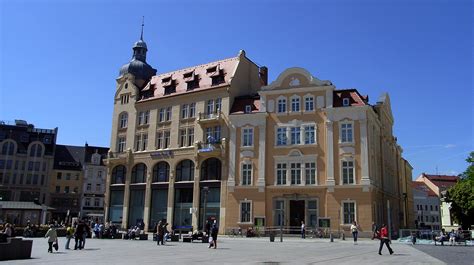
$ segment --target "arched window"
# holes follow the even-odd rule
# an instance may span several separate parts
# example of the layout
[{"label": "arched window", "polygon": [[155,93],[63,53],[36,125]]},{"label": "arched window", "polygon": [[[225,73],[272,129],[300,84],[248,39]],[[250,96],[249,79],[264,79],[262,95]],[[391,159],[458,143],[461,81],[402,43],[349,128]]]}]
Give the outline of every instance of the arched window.
[{"label": "arched window", "polygon": [[194,179],[194,163],[190,160],[182,160],[176,167],[176,181],[193,181]]},{"label": "arched window", "polygon": [[221,162],[219,159],[215,158],[209,158],[202,163],[201,168],[201,174],[200,179],[203,180],[221,180]]},{"label": "arched window", "polygon": [[141,163],[136,165],[135,165],[132,170],[132,178],[131,183],[145,183],[146,181],[147,168],[145,164]]},{"label": "arched window", "polygon": [[32,145],[30,149],[30,153],[29,156],[32,157],[41,157],[42,155],[42,146],[39,144],[36,144]]},{"label": "arched window", "polygon": [[14,149],[14,143],[10,141],[6,142],[2,145],[2,155],[13,155],[15,150]]},{"label": "arched window", "polygon": [[114,167],[112,171],[111,185],[112,184],[124,184],[125,182],[126,171],[126,167],[122,165],[117,165],[119,166]]},{"label": "arched window", "polygon": [[125,112],[125,113],[120,114],[119,123],[119,128],[127,128],[128,122],[128,113]]},{"label": "arched window", "polygon": [[170,168],[168,163],[163,161],[161,161],[154,166],[153,171],[153,182],[168,182],[169,180],[169,176]]}]

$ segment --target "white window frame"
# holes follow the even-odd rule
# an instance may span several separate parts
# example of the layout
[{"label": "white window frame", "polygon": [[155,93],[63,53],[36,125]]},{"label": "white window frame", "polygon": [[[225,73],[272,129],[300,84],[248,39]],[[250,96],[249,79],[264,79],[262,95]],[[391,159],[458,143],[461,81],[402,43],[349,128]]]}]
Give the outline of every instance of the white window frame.
[{"label": "white window frame", "polygon": [[[294,127],[290,127],[290,141],[289,145],[301,145],[302,141],[301,140],[301,135],[302,137],[301,131],[302,131],[300,126],[292,126]],[[294,135],[293,131],[294,133],[295,131],[295,137],[293,137]],[[296,132],[299,132],[297,136],[296,133]]]},{"label": "white window frame", "polygon": [[196,114],[196,103],[194,102],[190,104],[189,105],[189,113],[188,117],[190,118],[194,118]]},{"label": "white window frame", "polygon": [[[253,224],[252,220],[253,214],[253,202],[250,200],[242,200],[244,201],[239,201],[239,218],[238,223],[241,224]],[[242,204],[245,204],[249,204],[249,220],[245,222],[242,221]]]},{"label": "white window frame", "polygon": [[[275,162],[275,186],[287,186],[288,184],[288,163],[286,162]],[[282,178],[282,182],[285,182],[281,184],[278,183],[278,172],[280,171],[284,174],[284,178]],[[284,169],[282,166],[281,170],[278,167],[278,165],[284,165]]]},{"label": "white window frame", "polygon": [[245,105],[245,108],[244,113],[246,113],[247,114],[252,112],[252,106],[250,105]]},{"label": "white window frame", "polygon": [[[277,126],[275,132],[275,146],[287,146],[288,144],[289,137],[288,136],[288,128],[285,126]],[[282,129],[282,135],[286,136],[285,137],[284,142],[285,143],[279,144],[279,134],[278,130],[281,129]],[[284,130],[284,135],[283,133]]]},{"label": "white window frame", "polygon": [[[288,101],[286,97],[282,96],[278,97],[276,101],[277,101],[276,112],[279,114],[286,114],[288,110],[287,101]],[[284,110],[280,111],[280,105],[284,106]],[[280,104],[280,101],[284,101],[284,104]]]},{"label": "white window frame", "polygon": [[91,191],[92,189],[92,184],[91,183],[87,183],[86,187],[86,191]]},{"label": "white window frame", "polygon": [[[302,163],[300,162],[293,161],[289,162],[290,181],[290,183],[288,183],[292,186],[299,186],[303,184],[304,183],[302,179],[303,177],[303,170]],[[295,183],[293,183],[293,169],[297,175],[299,175],[299,178],[295,178]],[[299,164],[299,168],[297,167],[293,168],[292,165],[295,164],[295,165]],[[299,179],[299,184],[298,182]],[[298,173],[299,170],[299,174]]]},{"label": "white window frame", "polygon": [[90,198],[86,198],[85,201],[85,206],[90,206],[91,201]]},{"label": "white window frame", "polygon": [[[342,200],[341,203],[341,210],[340,208],[341,214],[341,221],[340,219],[341,225],[348,225],[353,223],[353,221],[357,221],[357,204],[355,200],[351,200],[349,199],[347,200]],[[353,203],[354,205],[354,220],[351,220],[351,222],[347,223],[344,222],[344,205],[347,203]]]},{"label": "white window frame", "polygon": [[163,149],[164,137],[164,131],[159,131],[157,132],[156,141],[156,149]]},{"label": "white window frame", "polygon": [[254,146],[254,128],[252,127],[242,127],[241,139],[241,146],[249,148]]},{"label": "white window frame", "polygon": [[125,136],[121,136],[117,138],[117,152],[125,152],[126,148],[126,138]]},{"label": "white window frame", "polygon": [[170,146],[171,138],[170,134],[170,130],[165,130],[163,134],[164,135],[163,138],[164,139],[163,142],[163,149],[168,149]]},{"label": "white window frame", "polygon": [[[341,121],[339,125],[339,143],[354,143],[354,122],[352,121]],[[347,125],[350,125],[351,129],[351,139],[347,139],[348,137],[348,130]],[[346,128],[343,129],[343,128],[345,124]],[[346,139],[343,138],[345,137]]]},{"label": "white window frame", "polygon": [[189,116],[189,105],[187,104],[183,104],[181,107],[181,119],[187,119]]},{"label": "white window frame", "polygon": [[[355,159],[351,157],[345,157],[340,160],[340,185],[355,185],[356,183],[356,170]],[[344,183],[344,162],[352,162],[352,171],[353,183]]]},{"label": "white window frame", "polygon": [[170,106],[166,108],[166,121],[170,121],[172,118],[172,107]]},{"label": "white window frame", "polygon": [[[240,177],[241,175],[240,181],[240,185],[243,186],[252,186],[253,184],[253,166],[251,161],[246,161],[241,164],[241,168]],[[247,171],[250,170],[250,175],[247,182],[245,184],[244,181],[244,171]],[[247,167],[246,169],[243,167]],[[248,168],[249,167],[251,168]]]},{"label": "white window frame", "polygon": [[350,106],[350,99],[346,97],[347,98],[343,98],[343,106],[346,106],[344,107],[349,106]]},{"label": "white window frame", "polygon": [[159,111],[159,116],[158,114],[159,118],[159,122],[164,122],[165,120],[165,108],[160,108]]},{"label": "white window frame", "polygon": [[295,95],[294,95],[290,97],[290,104],[291,110],[290,108],[290,113],[300,113],[302,108],[301,107],[301,98],[299,96]]},{"label": "white window frame", "polygon": [[[315,110],[315,97],[312,95],[309,94],[304,96],[304,111],[307,112],[314,112]],[[310,100],[311,100],[312,109],[308,109],[307,107]]]},{"label": "white window frame", "polygon": [[124,129],[128,127],[128,113],[126,112],[122,112],[119,116],[119,127],[120,129]]},{"label": "white window frame", "polygon": [[[317,142],[316,138],[317,134],[316,133],[317,129],[316,124],[304,124],[302,125],[303,131],[303,137],[304,141],[302,142],[306,145],[311,144],[316,144]],[[307,142],[307,127],[313,127],[313,136],[314,134],[313,142]],[[309,134],[309,131],[308,132]]]},{"label": "white window frame", "polygon": [[[307,161],[303,163],[305,164],[304,165],[303,169],[304,173],[305,185],[318,185],[317,176],[317,165],[316,161],[311,162]],[[309,170],[313,170],[314,169],[314,183],[308,183],[310,179],[308,174],[307,174]],[[308,164],[314,164],[314,168],[308,168],[307,165]]]},{"label": "white window frame", "polygon": [[194,146],[194,128],[190,127],[192,128],[187,128],[187,146]]}]

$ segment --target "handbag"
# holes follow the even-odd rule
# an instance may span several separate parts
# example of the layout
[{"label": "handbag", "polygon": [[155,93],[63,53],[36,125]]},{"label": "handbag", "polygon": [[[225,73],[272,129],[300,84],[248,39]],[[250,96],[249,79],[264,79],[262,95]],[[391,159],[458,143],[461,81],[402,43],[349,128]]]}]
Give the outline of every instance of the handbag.
[{"label": "handbag", "polygon": [[56,238],[56,240],[53,244],[54,249],[57,251],[58,251],[59,246],[58,245],[58,241]]}]

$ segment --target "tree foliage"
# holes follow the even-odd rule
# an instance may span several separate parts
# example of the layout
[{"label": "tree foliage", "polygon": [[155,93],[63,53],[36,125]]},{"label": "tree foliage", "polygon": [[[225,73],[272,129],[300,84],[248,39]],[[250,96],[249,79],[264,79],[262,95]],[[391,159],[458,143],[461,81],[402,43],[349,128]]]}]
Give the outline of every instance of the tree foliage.
[{"label": "tree foliage", "polygon": [[461,224],[463,228],[467,228],[474,224],[473,222],[474,218],[474,152],[471,152],[469,157],[465,160],[468,162],[468,166],[465,172],[460,175],[461,179],[458,183],[450,188],[447,193],[446,201],[451,202],[451,211],[454,221]]}]

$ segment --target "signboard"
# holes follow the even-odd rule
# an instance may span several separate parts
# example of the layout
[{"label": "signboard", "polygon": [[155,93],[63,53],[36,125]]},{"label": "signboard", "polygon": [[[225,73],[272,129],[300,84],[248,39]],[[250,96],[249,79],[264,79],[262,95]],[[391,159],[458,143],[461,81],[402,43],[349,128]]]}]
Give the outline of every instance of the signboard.
[{"label": "signboard", "polygon": [[153,158],[168,158],[173,157],[173,152],[170,150],[166,150],[164,151],[159,151],[151,153],[150,156]]}]

